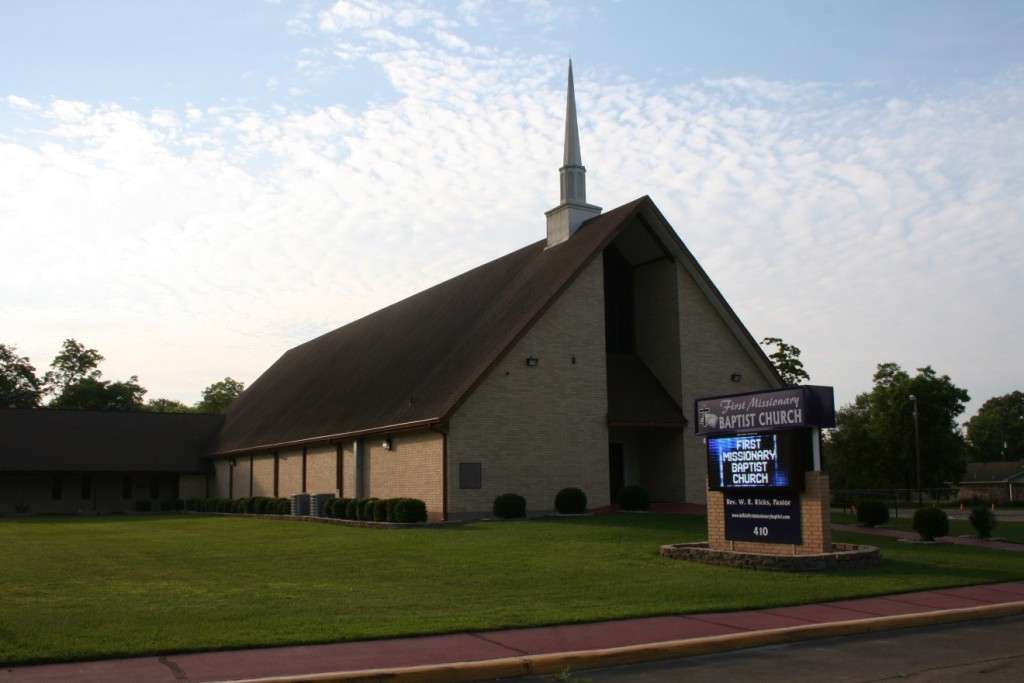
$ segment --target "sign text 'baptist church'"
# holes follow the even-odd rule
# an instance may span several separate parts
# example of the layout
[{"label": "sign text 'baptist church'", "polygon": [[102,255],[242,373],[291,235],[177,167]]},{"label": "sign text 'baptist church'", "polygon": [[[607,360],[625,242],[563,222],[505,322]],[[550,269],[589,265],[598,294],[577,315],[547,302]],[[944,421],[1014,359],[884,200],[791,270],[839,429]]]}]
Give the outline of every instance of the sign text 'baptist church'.
[{"label": "sign text 'baptist church'", "polygon": [[811,427],[830,427],[835,425],[834,404],[831,387],[806,386],[787,389],[696,400],[696,434],[734,433],[750,430],[774,430]]}]

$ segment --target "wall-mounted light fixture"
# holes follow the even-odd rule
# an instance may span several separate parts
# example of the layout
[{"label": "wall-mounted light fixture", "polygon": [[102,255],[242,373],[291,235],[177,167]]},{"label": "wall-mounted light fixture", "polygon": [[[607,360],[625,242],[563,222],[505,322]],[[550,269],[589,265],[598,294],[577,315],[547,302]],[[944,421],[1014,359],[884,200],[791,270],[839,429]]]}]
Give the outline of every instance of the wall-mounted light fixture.
[{"label": "wall-mounted light fixture", "polygon": [[383,449],[389,451],[393,449],[393,442],[391,437],[387,437],[382,441],[381,445]]},{"label": "wall-mounted light fixture", "polygon": [[733,373],[730,377],[731,381],[735,382],[736,383],[740,382],[742,379],[742,375],[739,373]]},{"label": "wall-mounted light fixture", "polygon": [[532,356],[526,357],[526,365],[529,367],[536,367],[539,362],[538,358]]}]

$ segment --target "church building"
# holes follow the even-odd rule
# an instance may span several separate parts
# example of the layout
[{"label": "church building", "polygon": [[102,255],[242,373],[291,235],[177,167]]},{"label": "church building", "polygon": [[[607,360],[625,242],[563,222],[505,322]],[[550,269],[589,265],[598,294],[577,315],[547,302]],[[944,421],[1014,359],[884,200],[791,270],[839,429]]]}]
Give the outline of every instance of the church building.
[{"label": "church building", "polygon": [[[622,485],[640,484],[655,501],[704,503],[705,445],[694,433],[691,410],[695,397],[781,387],[782,383],[768,358],[654,203],[647,195],[608,211],[588,203],[570,63],[559,204],[546,213],[546,235],[538,241],[287,351],[237,399],[219,424],[198,429],[209,436],[198,457],[194,441],[188,441],[190,491],[201,472],[207,495],[234,497],[327,493],[348,497],[413,497],[425,500],[431,519],[462,519],[489,515],[495,496],[506,492],[523,495],[531,512],[551,511],[556,492],[571,485],[585,490],[592,508],[609,505]],[[126,468],[144,472],[149,452],[137,445],[124,453]],[[9,513],[10,502],[0,486],[0,512]],[[9,459],[0,443],[0,480]],[[39,451],[36,462],[45,463],[50,455]]]}]

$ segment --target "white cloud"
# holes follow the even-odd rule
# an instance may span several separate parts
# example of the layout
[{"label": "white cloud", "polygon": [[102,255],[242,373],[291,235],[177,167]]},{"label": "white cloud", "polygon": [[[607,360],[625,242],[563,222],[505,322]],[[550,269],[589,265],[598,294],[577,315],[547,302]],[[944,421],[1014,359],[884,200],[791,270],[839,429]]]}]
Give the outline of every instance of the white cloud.
[{"label": "white cloud", "polygon": [[[303,110],[186,107],[185,128],[170,136],[164,113],[59,99],[39,112],[35,134],[0,137],[0,238],[24,257],[0,274],[0,316],[16,334],[8,338],[43,367],[63,338],[73,335],[103,350],[113,376],[135,373],[156,393],[194,401],[201,386],[228,373],[249,382],[286,348],[544,235],[543,212],[556,202],[564,101],[562,60],[466,49],[443,38],[427,16],[413,37],[393,20],[393,7],[341,2],[331,10],[332,30],[359,29],[331,49],[380,64],[400,98],[356,113],[340,106]],[[778,335],[802,348],[813,380],[837,385],[842,401],[867,387],[874,363],[893,359],[911,368],[930,362],[982,398],[1024,383],[1010,340],[1022,337],[1024,325],[1006,308],[1024,296],[1018,270],[1024,259],[1024,71],[957,90],[889,100],[864,83],[853,90],[825,84],[775,83],[742,78],[684,84],[665,89],[619,75],[602,80],[577,63],[577,91],[590,199],[608,208],[650,193],[756,335]]]},{"label": "white cloud", "polygon": [[33,111],[38,110],[38,106],[28,99],[13,94],[8,96],[4,99],[10,107],[25,111]]}]

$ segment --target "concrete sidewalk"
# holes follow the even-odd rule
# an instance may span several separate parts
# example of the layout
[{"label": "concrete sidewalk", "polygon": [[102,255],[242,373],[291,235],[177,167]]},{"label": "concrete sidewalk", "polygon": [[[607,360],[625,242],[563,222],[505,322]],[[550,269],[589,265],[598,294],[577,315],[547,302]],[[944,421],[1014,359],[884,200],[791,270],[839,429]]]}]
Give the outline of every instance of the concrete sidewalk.
[{"label": "concrete sidewalk", "polygon": [[955,588],[751,611],[656,617],[582,624],[384,640],[175,655],[33,666],[0,670],[0,682],[39,683],[121,681],[147,681],[170,683],[212,681],[363,670],[498,659],[518,656],[600,649],[666,641],[755,632],[768,629],[912,614],[925,614],[950,609],[978,607],[1024,601],[1024,580],[990,585]]},{"label": "concrete sidewalk", "polygon": [[[1024,552],[1024,544],[993,540],[984,540],[972,537],[949,536],[935,538],[937,543],[960,545],[980,548],[1000,550],[1011,552]],[[907,540],[920,540],[920,535],[916,532],[889,528],[869,527],[845,524],[832,524],[832,529],[838,531],[879,536]]]}]

